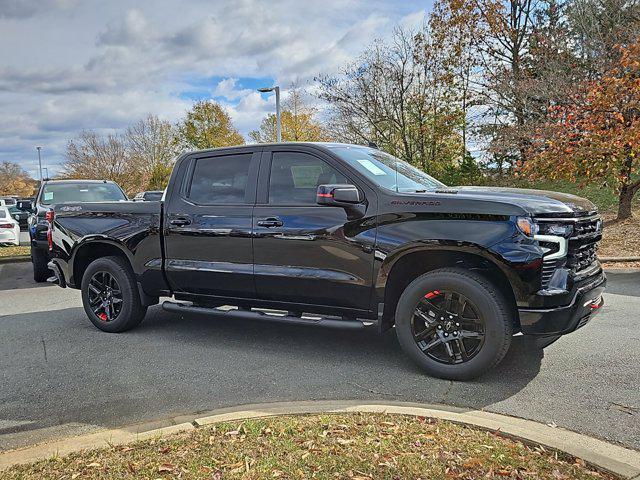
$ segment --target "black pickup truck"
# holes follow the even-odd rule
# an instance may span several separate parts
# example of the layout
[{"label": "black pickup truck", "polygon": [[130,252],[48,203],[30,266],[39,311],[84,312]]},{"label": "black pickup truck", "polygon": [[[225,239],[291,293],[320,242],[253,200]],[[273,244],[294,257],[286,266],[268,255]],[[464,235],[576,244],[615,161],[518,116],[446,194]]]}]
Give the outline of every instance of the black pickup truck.
[{"label": "black pickup truck", "polygon": [[222,315],[348,329],[374,324],[382,332],[395,327],[399,342],[408,355],[429,374],[450,379],[472,379],[495,365],[505,356],[514,333],[550,337],[569,333],[584,325],[601,306],[606,279],[595,254],[603,225],[592,203],[576,196],[550,192],[500,188],[448,187],[406,163],[371,147],[341,144],[286,143],[247,146],[192,152],[178,157],[163,200],[154,202],[72,203],[54,207],[50,220],[52,282],[80,289],[87,316],[101,330],[118,333],[140,324],[149,306],[168,296],[162,307],[171,312]]}]

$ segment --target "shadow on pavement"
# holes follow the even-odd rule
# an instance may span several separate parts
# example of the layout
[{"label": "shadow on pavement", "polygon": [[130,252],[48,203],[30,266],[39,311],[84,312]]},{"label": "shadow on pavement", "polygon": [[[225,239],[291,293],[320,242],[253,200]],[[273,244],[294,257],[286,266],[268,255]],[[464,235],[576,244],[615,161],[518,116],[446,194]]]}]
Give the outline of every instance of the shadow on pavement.
[{"label": "shadow on pavement", "polygon": [[608,280],[606,291],[606,293],[640,297],[640,271],[623,271],[619,272],[611,271],[607,271],[606,273]]},{"label": "shadow on pavement", "polygon": [[52,285],[46,282],[42,283],[36,283],[33,279],[33,273],[32,264],[29,262],[22,262],[18,263],[0,264],[0,291],[48,286]]},{"label": "shadow on pavement", "polygon": [[[34,422],[1,430],[2,435],[65,424],[87,424],[112,427],[244,404],[283,401],[325,399],[378,399],[448,404],[477,409],[507,399],[522,390],[539,372],[544,351],[532,347],[521,337],[514,337],[512,346],[502,364],[474,382],[458,383],[428,377],[404,356],[392,330],[381,336],[372,329],[358,332],[329,330],[248,320],[172,315],[154,306],[140,327],[124,334],[110,334],[99,331],[87,320],[82,308],[0,317],[0,349],[7,359],[0,399],[0,420]],[[0,437],[0,448],[15,448],[15,444]]]}]

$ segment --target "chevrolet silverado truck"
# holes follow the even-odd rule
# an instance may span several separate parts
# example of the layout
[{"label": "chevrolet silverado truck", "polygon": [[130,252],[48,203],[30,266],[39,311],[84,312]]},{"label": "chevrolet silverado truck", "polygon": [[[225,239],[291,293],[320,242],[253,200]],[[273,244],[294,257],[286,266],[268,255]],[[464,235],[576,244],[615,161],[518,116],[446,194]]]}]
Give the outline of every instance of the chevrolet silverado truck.
[{"label": "chevrolet silverado truck", "polygon": [[402,349],[430,375],[459,380],[474,378],[501,362],[515,334],[554,338],[584,326],[602,305],[606,278],[595,254],[603,226],[593,204],[579,197],[552,192],[503,188],[449,187],[403,161],[371,147],[334,143],[279,143],[188,152],[177,159],[162,201],[54,204],[48,217],[52,278],[59,286],[80,289],[85,312],[95,327],[107,332],[121,332],[141,324],[148,307],[167,296],[161,307],[170,312],[246,318],[347,329],[377,326],[381,333],[394,327]]}]

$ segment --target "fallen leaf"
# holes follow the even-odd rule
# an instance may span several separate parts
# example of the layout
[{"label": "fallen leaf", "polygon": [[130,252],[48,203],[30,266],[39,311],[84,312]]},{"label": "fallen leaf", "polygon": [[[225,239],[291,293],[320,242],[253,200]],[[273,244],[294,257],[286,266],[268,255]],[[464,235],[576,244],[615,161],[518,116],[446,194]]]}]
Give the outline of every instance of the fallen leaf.
[{"label": "fallen leaf", "polygon": [[97,462],[93,462],[86,465],[86,467],[93,468],[100,468],[102,466],[101,464]]},{"label": "fallen leaf", "polygon": [[174,468],[173,464],[165,463],[158,467],[158,471],[161,472],[172,472]]}]

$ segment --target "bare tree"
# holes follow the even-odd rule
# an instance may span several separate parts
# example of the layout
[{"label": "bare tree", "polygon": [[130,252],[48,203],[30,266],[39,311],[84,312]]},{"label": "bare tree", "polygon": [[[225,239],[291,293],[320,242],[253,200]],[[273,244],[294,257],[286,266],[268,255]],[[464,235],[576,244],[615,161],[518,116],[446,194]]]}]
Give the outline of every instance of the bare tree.
[{"label": "bare tree", "polygon": [[175,130],[169,122],[161,120],[156,116],[150,115],[139,121],[127,129],[124,137],[129,159],[133,164],[142,177],[142,188],[157,189],[163,189],[170,173],[173,163],[181,150],[178,143]]},{"label": "bare tree", "polygon": [[126,142],[122,136],[113,134],[103,137],[92,131],[82,131],[77,139],[70,141],[67,147],[66,159],[63,165],[63,177],[68,178],[93,179],[103,179],[115,181],[129,194],[134,194],[140,187],[142,175],[131,160],[126,147]]},{"label": "bare tree", "polygon": [[371,45],[354,64],[348,65],[338,77],[320,78],[321,97],[330,103],[332,116],[331,123],[335,131],[346,140],[358,143],[374,142],[384,150],[434,173],[443,169],[445,165],[461,160],[461,138],[459,133],[463,115],[454,98],[455,84],[443,53],[425,27],[415,32],[397,29],[390,43],[378,41]]}]

